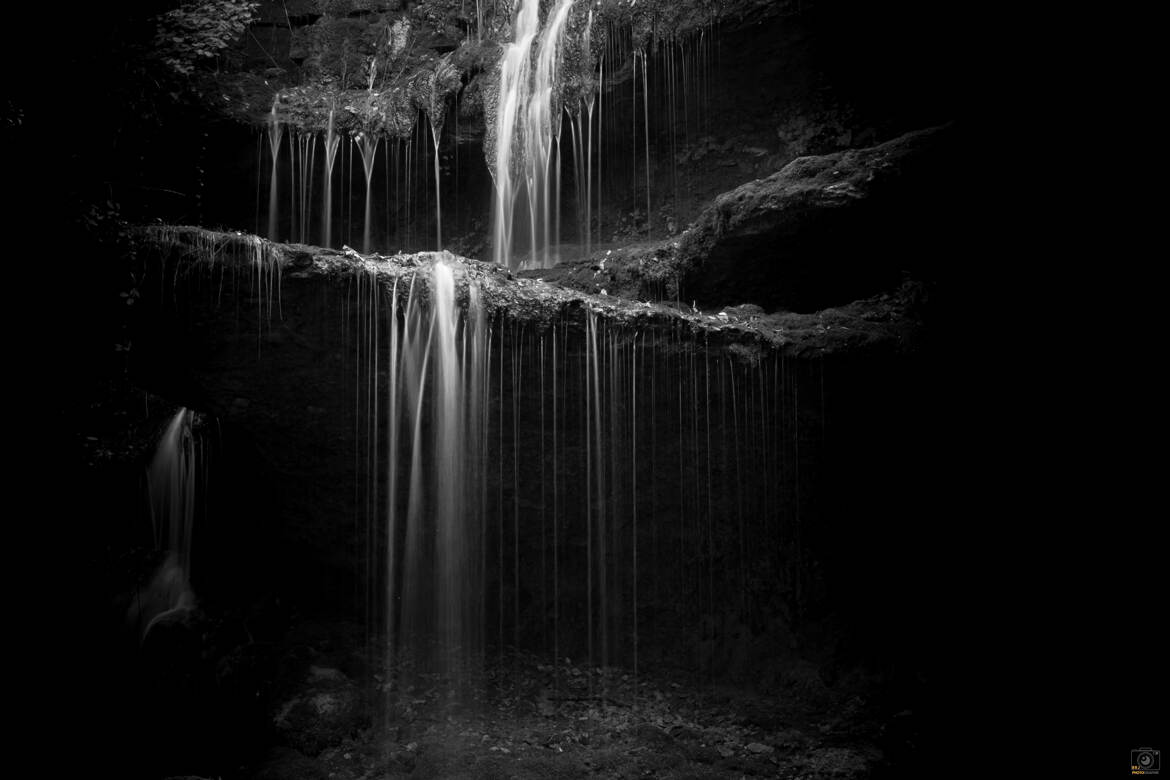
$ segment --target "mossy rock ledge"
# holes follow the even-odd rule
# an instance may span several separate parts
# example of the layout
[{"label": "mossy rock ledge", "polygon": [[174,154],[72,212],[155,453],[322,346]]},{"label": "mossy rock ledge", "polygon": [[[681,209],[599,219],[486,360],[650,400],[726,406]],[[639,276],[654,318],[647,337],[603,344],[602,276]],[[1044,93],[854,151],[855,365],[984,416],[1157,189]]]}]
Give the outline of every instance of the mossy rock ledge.
[{"label": "mossy rock ledge", "polygon": [[183,279],[197,277],[201,270],[221,290],[228,274],[239,284],[255,284],[269,295],[257,294],[257,304],[272,309],[268,330],[290,327],[281,323],[279,298],[312,295],[316,286],[324,290],[352,283],[357,278],[383,286],[404,305],[413,288],[415,298],[428,296],[430,268],[439,261],[453,269],[458,305],[467,306],[469,284],[474,283],[488,318],[502,315],[514,320],[539,326],[557,322],[570,329],[584,328],[587,311],[608,323],[637,332],[680,333],[703,339],[711,347],[726,346],[747,359],[773,349],[793,358],[859,351],[913,351],[922,324],[921,309],[928,292],[926,285],[909,279],[894,289],[863,299],[809,313],[779,311],[768,313],[750,301],[708,310],[674,302],[624,298],[604,290],[596,294],[536,278],[525,278],[495,264],[457,256],[447,251],[387,255],[358,253],[348,247],[338,250],[305,245],[279,243],[241,232],[220,232],[192,226],[149,226],[135,232],[140,249]]}]

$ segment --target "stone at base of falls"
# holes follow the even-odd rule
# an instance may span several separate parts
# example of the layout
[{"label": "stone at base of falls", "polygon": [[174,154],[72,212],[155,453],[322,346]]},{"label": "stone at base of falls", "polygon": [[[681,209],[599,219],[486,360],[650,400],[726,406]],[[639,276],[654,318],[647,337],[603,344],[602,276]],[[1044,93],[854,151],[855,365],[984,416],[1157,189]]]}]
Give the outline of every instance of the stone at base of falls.
[{"label": "stone at base of falls", "polygon": [[283,743],[308,756],[315,756],[325,749],[357,733],[368,724],[364,714],[358,687],[338,670],[313,667],[308,675],[306,688],[282,704],[274,717],[274,724]]},{"label": "stone at base of falls", "polygon": [[695,302],[703,309],[754,302],[770,311],[810,312],[893,290],[907,270],[916,278],[933,278],[945,265],[955,265],[953,256],[964,251],[969,238],[955,229],[963,214],[961,194],[969,179],[960,175],[959,131],[949,125],[909,133],[873,147],[798,158],[770,176],[749,182],[718,196],[680,236],[608,250],[539,273],[544,279],[589,292],[606,289],[609,295]]}]

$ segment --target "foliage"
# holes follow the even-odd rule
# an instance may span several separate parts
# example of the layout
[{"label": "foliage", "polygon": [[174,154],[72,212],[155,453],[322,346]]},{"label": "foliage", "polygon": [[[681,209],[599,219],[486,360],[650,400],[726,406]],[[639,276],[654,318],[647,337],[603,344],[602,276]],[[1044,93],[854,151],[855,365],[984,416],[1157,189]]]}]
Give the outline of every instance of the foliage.
[{"label": "foliage", "polygon": [[[217,93],[205,95],[220,109],[248,122],[265,122],[275,95],[282,120],[311,133],[322,130],[332,108],[339,131],[355,135],[360,132],[399,136],[409,133],[421,109],[438,127],[443,124],[452,94],[457,94],[461,119],[492,118],[500,46],[512,38],[512,21],[519,0],[423,0],[408,3],[397,0],[301,0],[296,12],[302,17],[319,14],[311,23],[291,26],[291,43],[287,52],[273,51],[237,69],[222,56],[226,69],[216,75]],[[760,0],[578,0],[571,11],[564,38],[560,91],[553,100],[575,113],[597,90],[597,64],[615,31],[628,30],[635,47],[653,49],[659,42],[701,33],[718,17],[753,7]],[[243,27],[245,16],[232,9],[255,8],[252,0],[197,0],[166,16],[172,69],[191,68],[224,48]],[[201,13],[205,17],[202,38],[176,34],[179,19],[185,25]],[[287,6],[275,6],[271,14],[276,21],[286,18]],[[182,43],[185,58],[175,54]]]},{"label": "foliage", "polygon": [[364,86],[368,67],[378,48],[376,40],[370,40],[373,27],[363,20],[344,17],[324,17],[307,30],[308,57],[303,65],[306,79],[321,85],[335,85],[342,89]]},{"label": "foliage", "polygon": [[88,202],[79,204],[77,211],[79,215],[78,222],[83,232],[97,244],[124,246],[128,243],[131,227],[121,212],[121,204],[111,197],[101,202]]},{"label": "foliage", "polygon": [[420,107],[427,113],[433,126],[440,129],[444,122],[446,111],[446,97],[458,90],[462,84],[460,74],[453,64],[451,56],[447,55],[440,59],[429,74],[424,75],[424,81],[419,96],[424,104]]},{"label": "foliage", "polygon": [[23,124],[24,118],[24,110],[20,105],[11,99],[8,99],[0,111],[0,125],[11,128],[19,127]]},{"label": "foliage", "polygon": [[214,59],[241,36],[253,19],[259,3],[254,0],[193,0],[160,16],[155,40],[156,47],[163,62],[174,72],[183,76],[191,75],[199,65]]}]

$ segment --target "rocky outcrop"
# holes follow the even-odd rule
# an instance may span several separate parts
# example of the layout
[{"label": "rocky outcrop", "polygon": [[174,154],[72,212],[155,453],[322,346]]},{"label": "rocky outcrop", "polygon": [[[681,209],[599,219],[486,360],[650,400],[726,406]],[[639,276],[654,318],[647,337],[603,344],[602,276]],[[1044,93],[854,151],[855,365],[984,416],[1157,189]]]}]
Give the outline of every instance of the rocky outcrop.
[{"label": "rocky outcrop", "polygon": [[947,126],[914,132],[876,146],[820,156],[798,158],[767,178],[754,180],[717,197],[680,236],[664,241],[610,250],[542,272],[541,277],[576,289],[641,298],[682,300],[704,309],[751,302],[769,311],[810,312],[895,290],[906,273],[929,280],[937,275],[939,262],[962,241],[954,228],[961,213],[956,171],[958,160],[955,128]]},{"label": "rocky outcrop", "polygon": [[282,704],[275,716],[274,726],[283,743],[305,755],[316,756],[325,748],[355,734],[367,725],[360,689],[339,670],[312,666],[305,680],[304,687]]},{"label": "rocky outcrop", "polygon": [[[239,278],[256,280],[262,305],[271,309],[282,294],[305,295],[362,274],[394,290],[404,302],[415,276],[441,261],[453,267],[459,301],[467,301],[469,284],[474,283],[489,317],[501,313],[514,320],[538,324],[560,321],[571,327],[583,325],[586,310],[608,321],[636,329],[701,334],[711,343],[753,349],[775,349],[793,357],[874,348],[898,350],[913,348],[925,287],[911,281],[866,300],[852,301],[813,313],[769,312],[757,305],[730,306],[708,311],[676,301],[648,300],[659,297],[630,295],[630,284],[617,283],[614,290],[599,288],[595,294],[581,291],[582,284],[556,284],[537,278],[524,278],[496,265],[460,257],[446,251],[386,256],[292,244],[279,244],[246,234],[213,232],[197,227],[164,227],[147,228],[138,233],[143,244],[183,269],[184,275],[233,273]],[[650,264],[635,254],[643,249],[631,248],[615,262],[609,278],[622,274],[637,284],[659,283]],[[285,320],[276,329],[278,339],[294,324]],[[426,285],[418,285],[415,295],[426,295]],[[688,246],[703,239],[696,230]],[[601,269],[610,261],[603,257]]]}]

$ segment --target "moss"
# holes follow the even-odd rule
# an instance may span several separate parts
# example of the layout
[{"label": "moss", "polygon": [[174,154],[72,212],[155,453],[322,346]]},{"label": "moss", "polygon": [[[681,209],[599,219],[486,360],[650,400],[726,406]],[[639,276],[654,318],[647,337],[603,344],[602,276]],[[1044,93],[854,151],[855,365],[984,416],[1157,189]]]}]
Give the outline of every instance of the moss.
[{"label": "moss", "polygon": [[[311,24],[291,28],[286,52],[269,52],[246,67],[241,59],[217,76],[218,89],[214,91],[215,108],[249,124],[265,123],[275,97],[282,120],[304,131],[321,132],[332,109],[346,112],[335,117],[343,132],[401,136],[410,132],[421,110],[441,127],[454,94],[458,94],[461,120],[490,119],[494,103],[488,96],[497,89],[495,68],[503,44],[512,38],[512,14],[519,0],[480,5],[466,0],[427,0],[409,4],[394,0],[304,0],[294,11],[305,16],[320,14]],[[556,100],[574,112],[596,91],[598,60],[617,30],[637,48],[653,49],[658,41],[681,37],[706,28],[716,18],[749,13],[760,0],[641,0],[632,6],[628,0],[579,1],[574,6],[566,29],[562,85]],[[264,8],[260,18],[286,23],[285,10]],[[589,46],[585,46],[585,27],[590,27]]]}]

